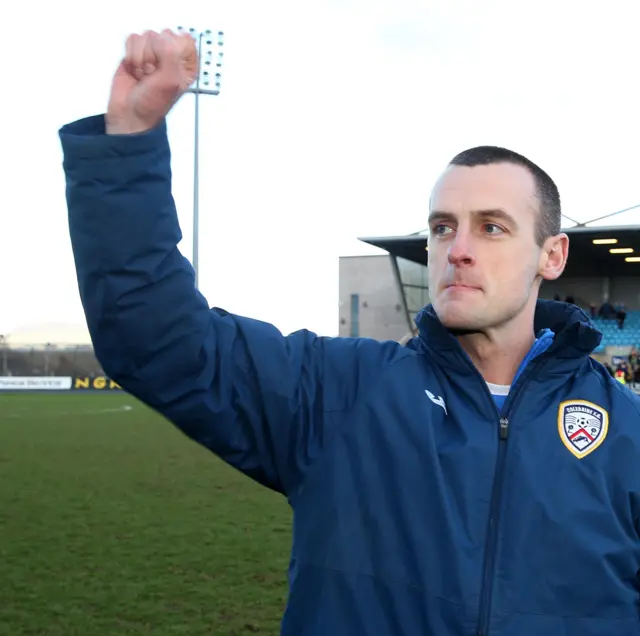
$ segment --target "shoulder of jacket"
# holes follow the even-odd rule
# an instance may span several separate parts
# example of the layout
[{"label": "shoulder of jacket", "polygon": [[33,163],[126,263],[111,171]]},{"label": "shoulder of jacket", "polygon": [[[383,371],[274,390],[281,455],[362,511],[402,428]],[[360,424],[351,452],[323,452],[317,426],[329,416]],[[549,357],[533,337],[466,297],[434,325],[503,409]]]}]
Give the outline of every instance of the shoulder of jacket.
[{"label": "shoulder of jacket", "polygon": [[622,399],[629,407],[634,415],[638,418],[638,422],[640,422],[640,396],[633,391],[627,386],[612,378],[612,383]]},{"label": "shoulder of jacket", "polygon": [[377,359],[385,366],[391,366],[401,361],[420,355],[422,352],[414,350],[396,341],[390,340],[379,340],[363,337],[320,337],[318,340],[325,352],[337,354],[350,350],[358,352],[363,360],[372,359]]}]

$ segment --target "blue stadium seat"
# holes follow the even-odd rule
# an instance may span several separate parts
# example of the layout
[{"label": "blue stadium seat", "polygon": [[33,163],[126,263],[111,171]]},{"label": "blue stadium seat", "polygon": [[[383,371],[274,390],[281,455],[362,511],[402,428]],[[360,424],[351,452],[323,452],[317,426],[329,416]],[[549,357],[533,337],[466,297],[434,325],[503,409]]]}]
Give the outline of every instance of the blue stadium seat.
[{"label": "blue stadium seat", "polygon": [[604,351],[607,346],[629,346],[640,347],[640,311],[629,311],[627,316],[623,330],[619,329],[616,319],[608,319],[606,320],[598,318],[593,321],[594,325],[603,333],[603,341],[597,351]]}]

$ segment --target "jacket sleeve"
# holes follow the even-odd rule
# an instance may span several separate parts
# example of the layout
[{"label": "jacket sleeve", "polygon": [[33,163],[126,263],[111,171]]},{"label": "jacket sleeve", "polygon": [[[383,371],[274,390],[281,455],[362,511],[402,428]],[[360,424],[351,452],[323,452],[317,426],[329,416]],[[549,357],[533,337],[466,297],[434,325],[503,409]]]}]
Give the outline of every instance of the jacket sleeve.
[{"label": "jacket sleeve", "polygon": [[194,271],[177,248],[181,235],[171,189],[170,152],[165,123],[144,135],[106,136],[103,115],[72,123],[59,130],[64,159],[69,226],[81,299],[97,357],[109,377],[231,465],[266,486],[292,497],[311,464],[326,448],[351,409],[370,389],[379,372],[397,353],[398,345],[363,339],[322,338],[304,330],[285,337],[272,325],[210,308],[194,284]]}]

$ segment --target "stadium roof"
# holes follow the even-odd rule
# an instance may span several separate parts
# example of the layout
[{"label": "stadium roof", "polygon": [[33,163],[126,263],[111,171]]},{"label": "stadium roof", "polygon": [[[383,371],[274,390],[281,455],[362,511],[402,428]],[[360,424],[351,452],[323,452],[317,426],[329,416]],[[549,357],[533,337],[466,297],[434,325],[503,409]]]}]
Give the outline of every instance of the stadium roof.
[{"label": "stadium roof", "polygon": [[[564,229],[570,239],[569,259],[563,277],[607,277],[640,276],[640,226],[613,226],[603,227],[578,226]],[[428,236],[423,233],[405,236],[360,238],[363,242],[382,249],[393,255],[407,260],[426,265],[428,258],[427,244]],[[610,250],[625,250],[619,252]]]}]

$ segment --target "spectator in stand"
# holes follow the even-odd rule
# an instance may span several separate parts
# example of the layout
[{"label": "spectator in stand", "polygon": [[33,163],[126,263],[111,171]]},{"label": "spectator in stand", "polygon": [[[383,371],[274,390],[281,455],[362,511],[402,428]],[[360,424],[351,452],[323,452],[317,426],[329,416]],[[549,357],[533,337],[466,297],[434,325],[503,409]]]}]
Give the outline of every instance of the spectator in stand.
[{"label": "spectator in stand", "polygon": [[609,319],[615,316],[616,311],[611,303],[606,299],[601,307],[599,313],[600,317],[604,319]]},{"label": "spectator in stand", "polygon": [[619,305],[617,308],[616,312],[616,316],[618,323],[619,329],[623,329],[627,314],[624,305]]}]

